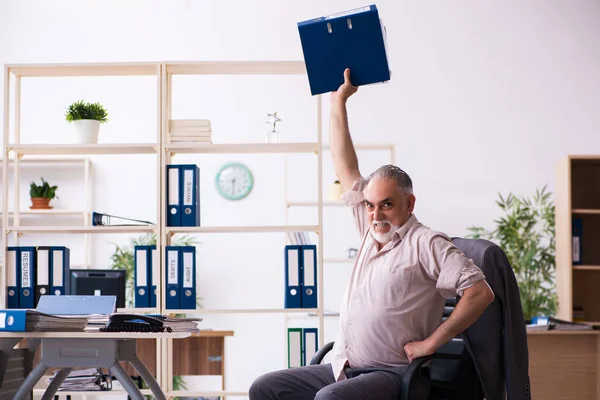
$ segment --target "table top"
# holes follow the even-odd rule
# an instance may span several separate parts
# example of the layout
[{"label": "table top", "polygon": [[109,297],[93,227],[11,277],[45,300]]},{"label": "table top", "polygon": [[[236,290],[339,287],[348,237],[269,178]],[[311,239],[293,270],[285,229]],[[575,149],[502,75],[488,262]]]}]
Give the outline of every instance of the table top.
[{"label": "table top", "polygon": [[62,338],[69,339],[77,338],[94,339],[157,339],[161,338],[172,339],[176,339],[185,338],[191,336],[192,332],[177,332],[167,333],[145,332],[0,332],[0,339],[17,338],[47,338],[58,339]]},{"label": "table top", "polygon": [[569,331],[571,330],[528,330],[526,335],[531,335],[538,336],[542,335],[551,336],[569,335],[574,336],[574,335],[578,336],[587,335],[600,335],[600,330],[583,330],[579,331],[575,330]]}]

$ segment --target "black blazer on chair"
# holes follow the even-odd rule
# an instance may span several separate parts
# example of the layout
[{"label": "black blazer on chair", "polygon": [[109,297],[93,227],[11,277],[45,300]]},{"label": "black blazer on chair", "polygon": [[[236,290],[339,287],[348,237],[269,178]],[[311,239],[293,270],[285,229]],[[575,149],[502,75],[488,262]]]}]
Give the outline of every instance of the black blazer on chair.
[{"label": "black blazer on chair", "polygon": [[529,362],[526,327],[521,305],[519,290],[514,273],[506,255],[495,243],[482,239],[471,239],[455,238],[451,241],[483,271],[489,284],[495,295],[495,300],[491,303],[478,320],[463,333],[463,339],[474,360],[487,400],[504,400],[506,395],[508,400],[531,400],[528,370]]}]

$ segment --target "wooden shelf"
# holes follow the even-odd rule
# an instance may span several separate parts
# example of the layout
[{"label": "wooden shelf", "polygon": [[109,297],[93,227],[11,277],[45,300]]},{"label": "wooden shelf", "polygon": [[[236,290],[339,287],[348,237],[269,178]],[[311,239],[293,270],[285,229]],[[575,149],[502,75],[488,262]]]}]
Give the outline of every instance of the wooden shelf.
[{"label": "wooden shelf", "polygon": [[289,308],[285,309],[280,309],[188,309],[178,310],[164,309],[162,313],[169,314],[276,314],[299,313],[314,313],[319,312],[319,309],[297,308]]},{"label": "wooden shelf", "polygon": [[69,144],[9,144],[6,150],[11,150],[17,154],[28,155],[104,155],[129,154],[157,154],[158,144],[91,144],[87,145]]},{"label": "wooden shelf", "polygon": [[249,392],[235,391],[195,391],[187,390],[185,391],[172,391],[165,393],[167,398],[178,397],[214,397],[224,396],[231,397],[247,397]]},{"label": "wooden shelf", "polygon": [[179,144],[169,144],[165,145],[165,150],[172,153],[191,154],[201,153],[204,154],[274,154],[297,153],[314,153],[318,151],[318,143],[289,143],[271,144],[263,143],[231,144],[190,143]]},{"label": "wooden shelf", "polygon": [[8,231],[16,233],[53,233],[74,234],[93,233],[97,234],[116,233],[151,233],[155,232],[156,228],[152,226],[63,226],[65,227],[57,226],[26,226],[14,227],[8,226]]},{"label": "wooden shelf", "polygon": [[[71,396],[75,397],[88,396],[99,396],[103,397],[108,396],[126,396],[128,395],[125,390],[119,389],[120,390],[100,391],[61,391],[57,392],[57,395],[64,396]],[[34,389],[32,393],[36,396],[43,396],[45,389]],[[141,395],[148,395],[152,396],[152,391],[149,389],[140,389]]]},{"label": "wooden shelf", "polygon": [[45,64],[15,64],[7,66],[8,72],[20,77],[62,77],[85,76],[108,76],[153,75],[159,74],[159,69],[160,63],[156,62],[140,63],[96,63]]},{"label": "wooden shelf", "polygon": [[573,214],[578,214],[587,215],[585,214],[592,215],[596,215],[600,214],[600,209],[574,209],[572,210]]},{"label": "wooden shelf", "polygon": [[304,62],[300,61],[225,61],[187,62],[165,62],[165,69],[167,74],[188,75],[186,74],[201,75],[211,74],[216,75],[301,75],[306,74],[306,70]]},{"label": "wooden shelf", "polygon": [[600,272],[600,265],[574,265],[573,268],[573,270],[584,271],[595,271]]},{"label": "wooden shelf", "polygon": [[165,229],[167,233],[177,234],[178,233],[268,233],[291,232],[310,232],[318,230],[318,226],[314,226],[241,226],[235,227],[231,226],[219,227],[166,227]]},{"label": "wooden shelf", "polygon": [[[88,158],[76,157],[29,157],[18,160],[20,164],[26,165],[45,164],[43,165],[52,164],[78,164],[83,163],[90,160]],[[12,157],[9,161],[9,166],[10,168],[14,167],[15,161]],[[4,160],[0,158],[0,165],[3,165]]]},{"label": "wooden shelf", "polygon": [[[293,201],[287,203],[288,208],[289,207],[316,207],[318,206],[318,202],[314,201]],[[341,201],[323,201],[321,206],[328,207],[345,207],[345,202]]]},{"label": "wooden shelf", "polygon": [[[84,211],[73,210],[63,209],[50,209],[48,210],[29,210],[19,211],[19,215],[34,216],[50,216],[54,215],[59,216],[82,216],[87,213]],[[14,217],[15,212],[9,212],[9,218]],[[0,217],[2,214],[0,211]]]},{"label": "wooden shelf", "polygon": [[160,314],[160,310],[157,308],[117,308],[117,313],[138,314]]},{"label": "wooden shelf", "polygon": [[[393,144],[375,144],[377,143],[369,144],[362,144],[358,143],[360,144],[354,144],[355,149],[358,150],[392,150],[394,146]],[[324,150],[330,150],[330,146],[324,144],[323,147]]]},{"label": "wooden shelf", "polygon": [[356,259],[357,258],[324,258],[323,262],[326,263],[354,263]]}]

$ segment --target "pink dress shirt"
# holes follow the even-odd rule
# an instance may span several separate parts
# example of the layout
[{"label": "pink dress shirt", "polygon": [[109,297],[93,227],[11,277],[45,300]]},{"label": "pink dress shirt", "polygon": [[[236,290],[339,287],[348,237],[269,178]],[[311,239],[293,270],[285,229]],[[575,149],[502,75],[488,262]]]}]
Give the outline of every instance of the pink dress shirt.
[{"label": "pink dress shirt", "polygon": [[364,199],[363,191],[366,186],[366,180],[360,176],[354,183],[352,188],[341,197],[352,211],[362,240],[340,311],[340,327],[334,346],[331,364],[336,381],[346,379],[342,369],[347,365],[354,367],[396,366],[409,364],[403,348],[407,342],[424,340],[434,332],[441,322],[445,300],[462,294],[465,289],[485,278],[481,270],[457,248],[452,243],[447,235],[432,230],[419,222],[414,214],[395,233],[392,240],[378,252],[376,243],[369,232],[370,225]]}]

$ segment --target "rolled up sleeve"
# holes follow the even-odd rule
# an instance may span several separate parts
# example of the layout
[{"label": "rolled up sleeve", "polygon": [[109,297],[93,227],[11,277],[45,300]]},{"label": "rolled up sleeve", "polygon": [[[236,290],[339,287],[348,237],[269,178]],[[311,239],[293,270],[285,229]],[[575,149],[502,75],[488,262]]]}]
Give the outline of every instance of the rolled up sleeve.
[{"label": "rolled up sleeve", "polygon": [[464,290],[470,287],[481,280],[485,280],[485,276],[479,267],[477,267],[471,259],[467,258],[463,252],[453,245],[448,236],[438,232],[433,233],[421,236],[419,243],[419,257],[422,265],[429,277],[436,281],[436,288],[441,295],[445,298],[451,298],[463,295]]},{"label": "rolled up sleeve", "polygon": [[358,177],[354,182],[352,188],[342,195],[342,199],[348,208],[352,209],[354,219],[361,236],[365,233],[369,226],[366,209],[364,202],[365,198],[363,192],[367,184],[365,177]]}]

